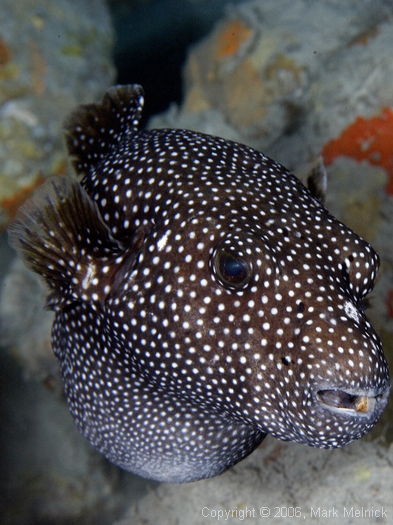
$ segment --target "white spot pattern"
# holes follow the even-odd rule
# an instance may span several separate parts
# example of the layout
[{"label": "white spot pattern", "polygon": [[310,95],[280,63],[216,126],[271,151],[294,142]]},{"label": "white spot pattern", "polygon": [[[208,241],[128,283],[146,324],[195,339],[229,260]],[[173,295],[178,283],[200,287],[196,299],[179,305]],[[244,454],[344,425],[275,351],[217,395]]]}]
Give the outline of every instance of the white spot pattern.
[{"label": "white spot pattern", "polygon": [[[102,106],[82,108],[72,122],[82,121],[79,127],[69,126],[69,147],[79,171],[85,173],[82,185],[96,204],[114,239],[126,250],[113,277],[110,262],[95,258],[87,283],[94,277],[97,297],[78,294],[78,279],[74,284],[74,303],[57,312],[52,343],[61,364],[68,404],[79,428],[98,449],[116,464],[144,476],[165,481],[188,481],[219,474],[251,452],[267,434],[327,449],[345,444],[365,434],[376,422],[386,402],[389,382],[387,367],[378,337],[364,315],[363,300],[375,283],[379,262],[374,250],[356,234],[332,217],[285,168],[253,149],[225,140],[183,130],[136,131],[142,105],[141,87],[111,89]],[[348,407],[358,395],[376,399],[374,411],[366,413],[340,409],[340,402]],[[96,118],[94,134],[91,127],[92,117]],[[88,134],[92,140],[84,150]]]}]

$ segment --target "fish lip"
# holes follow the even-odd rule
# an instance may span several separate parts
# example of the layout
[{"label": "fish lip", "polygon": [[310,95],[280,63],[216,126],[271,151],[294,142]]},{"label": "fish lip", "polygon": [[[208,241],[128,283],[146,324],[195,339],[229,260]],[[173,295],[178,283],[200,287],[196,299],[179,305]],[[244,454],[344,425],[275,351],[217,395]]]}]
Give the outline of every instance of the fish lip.
[{"label": "fish lip", "polygon": [[386,405],[390,390],[390,386],[382,388],[375,392],[351,392],[347,390],[337,389],[332,388],[326,389],[319,389],[315,395],[317,403],[323,408],[335,413],[355,417],[369,417],[377,412],[380,414]]}]

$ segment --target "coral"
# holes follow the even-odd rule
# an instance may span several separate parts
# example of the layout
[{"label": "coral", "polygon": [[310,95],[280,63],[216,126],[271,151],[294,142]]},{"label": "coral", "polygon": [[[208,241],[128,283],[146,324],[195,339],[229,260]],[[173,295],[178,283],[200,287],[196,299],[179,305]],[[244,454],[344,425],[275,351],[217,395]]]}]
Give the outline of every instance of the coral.
[{"label": "coral", "polygon": [[27,198],[31,197],[33,191],[45,181],[41,174],[37,174],[37,178],[33,179],[30,186],[27,185],[18,192],[14,192],[11,196],[3,198],[0,202],[0,204],[3,210],[6,215],[7,222],[12,219],[15,215],[18,209],[23,203]]},{"label": "coral", "polygon": [[342,155],[350,157],[358,161],[366,161],[372,165],[379,166],[385,169],[389,176],[389,181],[386,187],[386,191],[389,195],[393,195],[393,110],[389,107],[384,107],[380,114],[370,118],[366,118],[359,116],[343,130],[339,137],[331,140],[323,147],[322,153],[324,160],[327,165],[331,164],[336,158]]},{"label": "coral", "polygon": [[236,19],[228,22],[224,27],[218,37],[216,53],[216,58],[219,60],[227,56],[233,55],[237,53],[242,44],[250,38],[252,34],[252,29],[244,24],[241,20]]},{"label": "coral", "polygon": [[103,0],[92,0],[88,2],[79,2],[75,0],[41,0],[38,7],[29,0],[3,0],[1,4],[2,27],[0,44],[0,230],[5,228],[12,217],[15,208],[43,178],[56,174],[60,166],[65,167],[65,152],[62,140],[62,121],[76,105],[99,98],[114,79],[114,69],[111,58],[112,42],[112,29],[108,13]]},{"label": "coral", "polygon": [[0,37],[0,66],[3,66],[7,64],[10,60],[11,56],[11,52],[9,48],[6,44],[4,40]]}]

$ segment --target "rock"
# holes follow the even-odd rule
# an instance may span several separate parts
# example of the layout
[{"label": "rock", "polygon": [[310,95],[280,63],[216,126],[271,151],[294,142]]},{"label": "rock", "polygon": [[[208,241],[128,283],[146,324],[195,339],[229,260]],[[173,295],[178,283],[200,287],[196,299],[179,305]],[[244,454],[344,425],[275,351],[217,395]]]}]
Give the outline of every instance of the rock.
[{"label": "rock", "polygon": [[19,260],[16,258],[2,284],[0,291],[0,344],[4,347],[8,347],[23,369],[26,378],[33,378],[44,381],[52,377],[59,379],[58,363],[52,351],[50,341],[52,324],[54,319],[54,312],[45,310],[44,308],[48,291],[46,285]]},{"label": "rock", "polygon": [[43,182],[46,177],[67,170],[65,151],[62,142],[62,123],[64,118],[78,103],[89,102],[99,99],[114,79],[115,73],[111,58],[113,36],[110,18],[103,0],[92,0],[86,3],[75,0],[42,0],[38,5],[27,0],[3,0],[1,7],[2,25],[0,46],[0,228],[4,228],[15,213],[20,204],[27,198],[32,190]]},{"label": "rock", "polygon": [[[356,511],[368,511],[369,522],[389,523],[393,510],[391,495],[393,483],[391,462],[393,458],[393,445],[388,449],[378,445],[360,441],[341,450],[327,451],[318,450],[292,443],[286,445],[268,437],[254,453],[226,473],[218,477],[184,485],[161,484],[156,490],[152,490],[139,502],[131,506],[126,516],[114,525],[173,525],[195,525],[217,523],[259,525],[266,522],[281,525],[288,525],[295,522],[329,525],[335,516],[340,524],[349,525],[361,516]],[[325,514],[333,508],[336,514]]]}]

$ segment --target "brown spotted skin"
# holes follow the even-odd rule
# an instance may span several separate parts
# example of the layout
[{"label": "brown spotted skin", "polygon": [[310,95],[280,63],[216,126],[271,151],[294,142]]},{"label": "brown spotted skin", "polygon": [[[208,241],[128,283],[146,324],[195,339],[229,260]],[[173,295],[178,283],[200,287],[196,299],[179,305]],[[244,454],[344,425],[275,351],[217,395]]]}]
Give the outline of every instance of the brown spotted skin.
[{"label": "brown spotted skin", "polygon": [[[78,173],[84,175],[82,183],[52,180],[47,199],[43,189],[38,199],[51,209],[47,221],[64,241],[57,261],[50,254],[57,252],[46,224],[35,230],[32,225],[40,221],[39,213],[29,209],[11,226],[11,241],[32,268],[46,277],[52,292],[49,305],[57,311],[53,331],[53,348],[60,362],[68,404],[79,430],[111,461],[144,477],[171,482],[191,481],[220,474],[254,450],[267,434],[321,448],[339,447],[363,436],[375,425],[386,405],[390,386],[389,373],[379,339],[364,314],[364,297],[373,289],[380,261],[371,246],[332,216],[289,171],[253,149],[226,140],[184,130],[137,131],[144,96],[140,86],[121,86],[110,89],[101,105],[82,106],[67,122],[67,144]],[[25,251],[39,239],[45,238],[46,249]],[[80,235],[63,234],[81,228]]]}]

